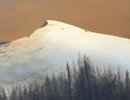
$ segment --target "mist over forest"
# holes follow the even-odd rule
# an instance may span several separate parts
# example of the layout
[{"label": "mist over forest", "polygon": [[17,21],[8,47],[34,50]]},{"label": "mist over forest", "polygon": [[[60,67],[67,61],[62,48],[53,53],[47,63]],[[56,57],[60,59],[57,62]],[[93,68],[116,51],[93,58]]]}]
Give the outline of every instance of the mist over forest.
[{"label": "mist over forest", "polygon": [[104,68],[104,72],[100,72],[99,68],[94,66],[93,65],[91,61],[86,56],[82,57],[79,56],[76,63],[73,63],[73,66],[69,67],[71,66],[67,63],[66,64],[66,71],[62,71],[56,75],[54,74],[57,72],[53,72],[53,76],[51,77],[46,74],[46,79],[45,77],[44,83],[40,84],[39,82],[35,81],[34,82],[29,84],[29,86],[20,86],[22,85],[13,86],[12,90],[8,90],[9,94],[7,97],[6,93],[2,87],[1,90],[0,100],[130,100],[130,94],[129,96],[130,90],[130,83],[129,72],[130,71],[126,70],[126,73],[123,74],[120,69],[120,67],[119,66],[117,72],[113,71],[111,67]]}]

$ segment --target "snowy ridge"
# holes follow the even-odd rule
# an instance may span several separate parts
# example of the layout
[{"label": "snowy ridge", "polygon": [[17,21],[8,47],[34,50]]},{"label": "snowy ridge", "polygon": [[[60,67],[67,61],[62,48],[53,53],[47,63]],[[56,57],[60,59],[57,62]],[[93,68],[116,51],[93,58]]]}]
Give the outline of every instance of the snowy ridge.
[{"label": "snowy ridge", "polygon": [[128,39],[113,36],[87,31],[71,25],[61,22],[51,20],[47,20],[43,26],[31,34],[30,36],[26,37],[16,40],[13,41],[8,44],[0,45],[0,84],[10,85],[11,84],[19,82],[27,82],[32,80],[33,79],[41,79],[46,73],[50,73],[50,75],[53,71],[62,70],[65,68],[67,60],[71,65],[71,61],[76,61],[79,53],[82,55],[86,54],[86,56],[90,57],[91,61],[92,59],[93,64],[98,65],[101,69],[101,65],[102,67],[111,65],[115,69],[119,64],[122,69],[128,68],[126,69],[129,69],[130,63],[130,40]]}]

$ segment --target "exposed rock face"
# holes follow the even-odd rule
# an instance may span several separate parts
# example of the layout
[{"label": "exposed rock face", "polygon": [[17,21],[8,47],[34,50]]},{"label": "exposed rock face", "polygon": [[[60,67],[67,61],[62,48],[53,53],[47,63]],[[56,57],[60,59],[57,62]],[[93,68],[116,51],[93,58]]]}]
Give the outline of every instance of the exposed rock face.
[{"label": "exposed rock face", "polygon": [[100,69],[101,68],[108,65],[114,67],[119,65],[122,69],[127,68],[129,69],[130,63],[130,40],[128,39],[112,36],[92,32],[81,29],[77,27],[60,22],[49,20],[47,20],[44,25],[29,36],[1,45],[0,46],[0,84],[9,85],[15,84],[21,82],[26,83],[34,79],[41,79],[47,73],[51,74],[54,71],[58,71],[62,70],[66,67],[66,63],[67,61],[71,64],[72,61],[76,61],[79,52],[82,55],[86,54],[86,56],[90,57],[90,58],[94,65],[98,65]]},{"label": "exposed rock face", "polygon": [[0,42],[0,46],[1,45],[8,43],[9,42]]}]

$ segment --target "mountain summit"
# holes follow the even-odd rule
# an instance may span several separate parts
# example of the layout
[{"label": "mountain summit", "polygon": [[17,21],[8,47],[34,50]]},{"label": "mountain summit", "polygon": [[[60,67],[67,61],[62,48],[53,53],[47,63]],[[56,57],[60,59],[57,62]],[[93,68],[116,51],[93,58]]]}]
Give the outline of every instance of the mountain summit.
[{"label": "mountain summit", "polygon": [[0,45],[0,82],[1,84],[5,83],[11,85],[14,83],[29,81],[33,79],[39,79],[47,73],[53,73],[53,71],[63,70],[66,66],[66,62],[70,63],[77,60],[79,54],[88,56],[93,63],[94,65],[101,66],[110,66],[114,67],[119,65],[122,69],[127,68],[129,68],[130,64],[130,40],[128,39],[113,36],[87,31],[71,25],[61,22],[51,20],[47,20],[43,26],[31,34],[30,36],[26,37],[16,40],[10,42],[2,45]]}]

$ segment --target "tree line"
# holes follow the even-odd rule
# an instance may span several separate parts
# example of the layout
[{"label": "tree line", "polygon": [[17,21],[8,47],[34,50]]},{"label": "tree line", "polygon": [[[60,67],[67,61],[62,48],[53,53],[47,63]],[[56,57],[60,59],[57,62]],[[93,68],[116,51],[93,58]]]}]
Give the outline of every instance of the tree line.
[{"label": "tree line", "polygon": [[106,69],[102,72],[100,72],[98,68],[93,66],[88,58],[84,56],[83,58],[79,57],[77,61],[77,64],[72,64],[74,65],[70,67],[68,63],[66,65],[66,72],[61,72],[57,75],[53,74],[54,75],[50,78],[47,74],[44,83],[41,85],[36,82],[35,81],[35,85],[30,84],[29,87],[25,87],[17,86],[14,88],[12,90],[9,96],[6,96],[6,93],[3,88],[0,96],[0,100],[130,100],[130,82],[129,73],[126,69],[125,77],[122,76],[120,72],[120,68],[118,66],[118,71],[116,72],[112,71],[110,67]]}]

